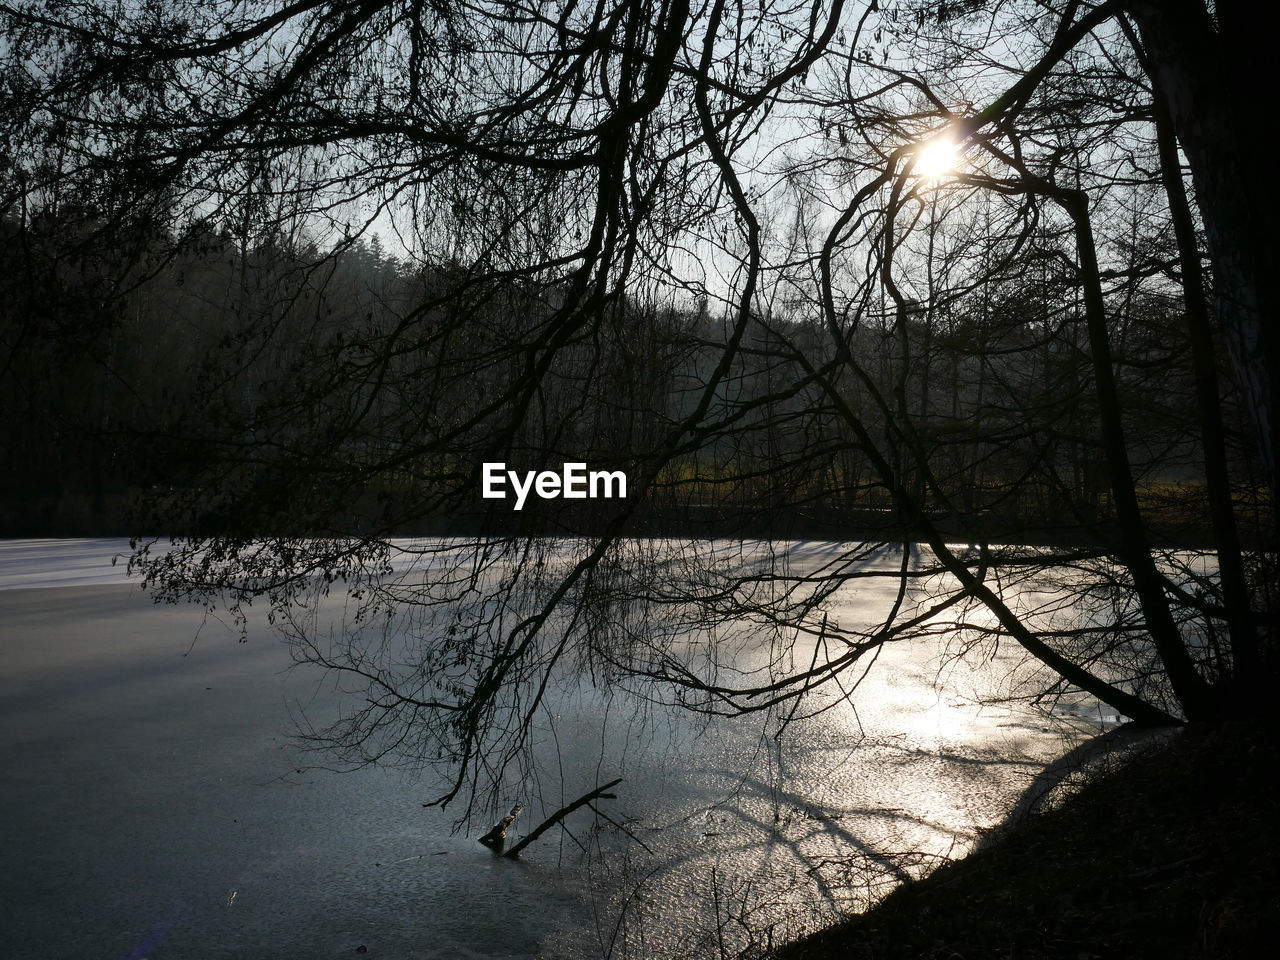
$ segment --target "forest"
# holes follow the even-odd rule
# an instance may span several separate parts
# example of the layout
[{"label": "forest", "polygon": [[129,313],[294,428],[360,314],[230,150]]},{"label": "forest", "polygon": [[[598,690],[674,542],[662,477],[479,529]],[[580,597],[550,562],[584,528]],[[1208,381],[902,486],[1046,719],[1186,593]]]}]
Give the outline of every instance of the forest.
[{"label": "forest", "polygon": [[[503,325],[535,326],[546,305],[514,284],[466,310],[450,340],[447,372],[433,339],[451,322],[447,303],[426,323],[408,319],[448,278],[386,254],[378,235],[328,253],[281,238],[251,249],[222,234],[149,238],[146,266],[55,259],[40,234],[93,227],[8,224],[7,263],[5,530],[9,535],[373,531],[399,535],[506,532],[513,519],[478,500],[475,470],[487,449],[474,443],[440,444],[438,409],[462,424],[515,373],[518,358],[501,353],[526,335]],[[1081,306],[1068,276],[1055,275],[1046,249],[1032,278],[990,279],[978,290],[927,291],[898,313],[882,303],[867,311],[849,340],[856,356],[867,357],[868,384],[848,384],[850,403],[892,398],[893,421],[910,424],[910,442],[886,426],[879,439],[924,509],[949,533],[1012,543],[1104,544],[1114,519]],[[662,467],[628,525],[631,533],[862,538],[899,535],[910,529],[810,368],[838,365],[816,311],[795,298],[751,315],[740,354],[714,395],[727,423],[709,423]],[[572,415],[551,425],[529,417],[498,452],[533,466],[581,458],[637,470],[663,435],[693,408],[730,334],[729,319],[702,303],[648,306],[623,298],[598,337],[558,353],[539,404]],[[1203,548],[1212,542],[1188,331],[1168,251],[1134,226],[1132,265],[1110,292],[1113,364],[1134,482],[1156,544]],[[1253,544],[1266,528],[1269,501],[1229,363],[1220,350],[1213,360],[1220,380],[1234,505]],[[376,356],[407,322],[421,328],[404,341],[368,409],[352,412],[374,392],[350,371]],[[245,471],[237,445],[263,437],[276,449],[252,453],[254,496],[218,506]],[[530,531],[581,533],[602,521],[578,509],[573,515],[527,519]],[[266,477],[289,503],[277,509],[259,501]],[[135,290],[115,296],[130,270],[148,271]],[[420,380],[448,375],[452,389],[431,394]],[[315,513],[299,511],[298,490],[315,488]],[[955,253],[926,262],[943,273],[961,257]],[[592,390],[579,389],[587,371],[604,373]],[[934,227],[930,243],[956,242]]]}]

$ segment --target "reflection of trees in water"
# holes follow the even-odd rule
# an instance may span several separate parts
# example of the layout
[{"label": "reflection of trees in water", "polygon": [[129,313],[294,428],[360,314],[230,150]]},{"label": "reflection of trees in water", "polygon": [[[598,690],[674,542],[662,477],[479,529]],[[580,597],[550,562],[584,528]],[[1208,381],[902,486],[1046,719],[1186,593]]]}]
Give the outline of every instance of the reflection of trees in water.
[{"label": "reflection of trees in water", "polygon": [[[957,699],[932,687],[944,667],[951,623],[938,624],[934,641],[919,636],[889,645],[880,655],[880,668],[855,689],[814,681],[802,702],[783,700],[754,712],[754,722],[723,725],[708,713],[735,710],[710,684],[767,687],[769,679],[814,664],[812,639],[802,653],[743,616],[743,600],[723,601],[718,627],[708,627],[708,615],[674,599],[642,614],[626,574],[615,573],[613,613],[607,622],[624,638],[644,626],[644,643],[601,640],[598,661],[563,659],[550,676],[510,674],[495,710],[527,712],[527,727],[489,725],[471,746],[478,757],[469,787],[479,788],[507,762],[492,809],[501,814],[515,797],[530,803],[512,838],[596,784],[622,775],[618,801],[602,811],[654,850],[633,849],[617,826],[585,809],[566,822],[570,838],[559,843],[572,860],[579,842],[598,860],[590,868],[605,878],[589,893],[635,951],[645,944],[667,956],[675,933],[708,923],[709,871],[715,866],[723,909],[747,914],[725,936],[735,943],[773,927],[778,938],[865,904],[865,895],[967,848],[977,827],[994,823],[1035,770],[1061,748],[1059,735],[1044,732],[1035,714],[975,706],[1008,695],[1001,679],[1021,660],[1006,653],[973,675],[975,700]],[[371,614],[362,647],[343,648],[359,628],[333,632],[308,622],[294,639],[298,656],[350,672],[358,684],[375,675],[383,695],[317,739],[330,756],[338,738],[343,757],[354,762],[428,758],[459,728],[437,728],[412,714],[425,698],[396,703],[385,691],[461,682],[441,661],[420,665],[422,634],[448,635],[444,607],[407,616],[401,603],[389,623]],[[862,625],[877,610],[875,590],[892,595],[899,582],[893,557],[882,556],[827,605],[826,644]],[[717,573],[738,588],[757,583],[762,565],[784,567],[783,556],[746,552],[736,541],[702,546],[705,576]],[[402,584],[389,576],[374,591],[416,593],[426,583],[458,579],[446,563],[461,562],[457,544],[421,543],[441,552],[440,571],[405,570]],[[562,542],[549,546],[525,595],[526,609],[537,610],[537,594],[561,582],[554,565],[572,563],[574,551]],[[789,576],[806,579],[837,555],[828,545],[796,545],[785,562]],[[934,607],[927,588],[944,577],[923,578],[901,606],[915,616]],[[481,583],[472,617],[518,616],[520,612],[495,613],[494,591]],[[638,546],[687,566],[691,545]],[[780,609],[772,588],[755,598],[766,613]],[[315,648],[315,636],[331,636],[338,650]],[[445,753],[442,774],[456,776],[455,760]],[[680,678],[665,697],[659,675]],[[693,707],[674,716],[654,704]],[[599,629],[599,621],[583,617],[578,630]],[[512,749],[526,735],[535,752]],[[938,681],[954,690],[954,674]],[[403,741],[407,729],[422,739]]]},{"label": "reflection of trees in water", "polygon": [[[729,956],[783,942],[867,905],[901,881],[967,851],[981,828],[993,825],[1042,764],[1061,749],[1058,737],[1040,732],[1013,741],[1005,727],[965,712],[964,732],[954,725],[945,744],[917,734],[889,734],[914,715],[914,704],[868,723],[866,734],[858,736],[847,713],[829,713],[824,720],[794,724],[780,744],[767,734],[754,744],[750,733],[716,733],[683,745],[670,762],[684,771],[667,807],[635,815],[644,798],[645,776],[632,777],[618,808],[636,816],[629,823],[655,852],[651,856],[628,846],[605,824],[599,824],[600,857],[592,887],[601,902],[601,925],[618,943],[616,955],[661,956],[717,955],[722,937]],[[863,690],[871,702],[886,694],[892,702],[902,690]]]}]

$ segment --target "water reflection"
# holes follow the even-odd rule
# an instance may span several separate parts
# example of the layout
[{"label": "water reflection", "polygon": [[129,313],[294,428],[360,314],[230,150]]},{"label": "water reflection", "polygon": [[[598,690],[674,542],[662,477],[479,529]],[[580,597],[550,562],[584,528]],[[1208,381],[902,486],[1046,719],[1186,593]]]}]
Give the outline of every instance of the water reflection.
[{"label": "water reflection", "polygon": [[[252,623],[247,645],[216,623],[202,625],[199,610],[155,606],[129,588],[83,586],[52,591],[16,589],[0,593],[0,622],[6,626],[2,710],[3,840],[12,864],[0,881],[15,956],[162,955],[172,957],[347,956],[363,945],[371,957],[679,957],[727,954],[788,939],[860,908],[898,882],[964,852],[1003,813],[1043,766],[1107,716],[1082,698],[1056,722],[1025,706],[982,704],[1005,686],[1020,660],[1007,650],[973,667],[953,660],[946,635],[888,646],[852,701],[830,692],[829,710],[779,726],[765,716],[714,721],[655,709],[569,678],[549,689],[533,735],[537,765],[508,782],[501,813],[517,798],[528,805],[512,836],[595,785],[621,775],[617,799],[580,811],[514,861],[495,857],[470,838],[450,833],[454,814],[421,807],[441,787],[422,770],[328,773],[283,734],[291,716],[324,720],[352,707],[350,698],[307,667],[290,670],[287,652],[261,623]],[[853,621],[875,590],[866,584],[837,599],[836,614]]]},{"label": "water reflection", "polygon": [[993,826],[1044,765],[1072,744],[1083,728],[1018,706],[984,706],[942,695],[933,685],[942,651],[924,644],[899,646],[858,691],[857,708],[842,703],[818,717],[792,723],[780,741],[748,718],[707,727],[678,719],[637,739],[628,723],[611,727],[602,704],[585,697],[577,704],[560,704],[559,719],[569,728],[595,732],[580,742],[562,728],[557,740],[567,753],[597,764],[628,746],[626,780],[620,789],[619,812],[652,852],[638,850],[602,823],[590,838],[597,862],[581,861],[587,877],[581,888],[599,923],[564,932],[547,955],[663,957],[727,955],[789,939],[863,908],[898,882],[967,852],[984,829]]}]

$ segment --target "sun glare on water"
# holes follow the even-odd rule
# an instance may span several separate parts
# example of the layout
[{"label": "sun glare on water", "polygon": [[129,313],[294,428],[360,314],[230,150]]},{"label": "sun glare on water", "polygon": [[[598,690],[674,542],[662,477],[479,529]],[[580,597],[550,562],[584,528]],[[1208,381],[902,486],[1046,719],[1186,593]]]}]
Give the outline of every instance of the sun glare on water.
[{"label": "sun glare on water", "polygon": [[948,136],[940,136],[922,145],[917,155],[914,171],[918,175],[931,179],[936,179],[953,172],[956,168],[959,151],[959,145]]}]

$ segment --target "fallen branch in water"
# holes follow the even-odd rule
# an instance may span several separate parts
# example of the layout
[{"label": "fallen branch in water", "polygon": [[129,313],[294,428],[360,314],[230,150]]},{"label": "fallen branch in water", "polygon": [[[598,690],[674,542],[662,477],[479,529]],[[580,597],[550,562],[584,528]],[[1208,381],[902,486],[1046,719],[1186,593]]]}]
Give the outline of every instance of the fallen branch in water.
[{"label": "fallen branch in water", "polygon": [[541,834],[578,808],[587,804],[596,799],[614,799],[617,795],[605,792],[621,782],[623,778],[618,778],[592,790],[554,813],[503,855],[507,857],[516,858],[520,852]]},{"label": "fallen branch in water", "polygon": [[516,804],[506,816],[500,821],[487,833],[479,838],[479,842],[500,854],[505,846],[507,828],[515,821],[522,809],[521,804]]}]

